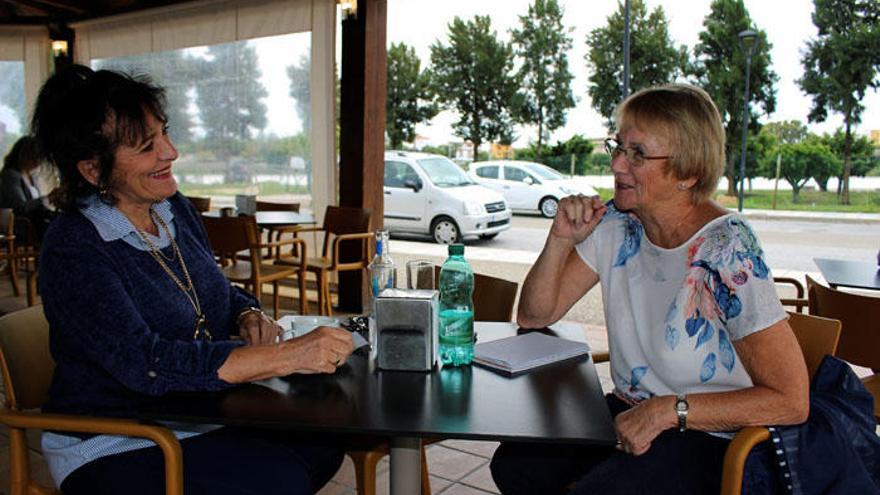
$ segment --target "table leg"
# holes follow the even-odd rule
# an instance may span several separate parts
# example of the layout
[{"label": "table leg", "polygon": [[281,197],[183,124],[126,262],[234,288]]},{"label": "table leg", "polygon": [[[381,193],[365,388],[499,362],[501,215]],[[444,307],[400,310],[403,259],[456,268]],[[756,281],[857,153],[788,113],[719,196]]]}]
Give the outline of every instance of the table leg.
[{"label": "table leg", "polygon": [[402,437],[392,439],[390,451],[390,495],[409,495],[421,493],[421,442],[420,438]]}]

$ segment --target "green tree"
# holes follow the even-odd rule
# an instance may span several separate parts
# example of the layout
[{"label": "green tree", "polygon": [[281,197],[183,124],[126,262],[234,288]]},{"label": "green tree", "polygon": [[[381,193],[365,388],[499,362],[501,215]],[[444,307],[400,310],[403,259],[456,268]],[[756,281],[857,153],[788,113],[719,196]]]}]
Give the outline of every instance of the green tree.
[{"label": "green tree", "polygon": [[286,68],[286,72],[290,81],[289,88],[289,95],[294,101],[296,112],[302,124],[302,128],[305,132],[311,128],[311,111],[310,88],[310,57],[306,55],[302,55],[296,65],[291,65]]},{"label": "green tree", "polygon": [[5,106],[14,114],[20,126],[21,134],[28,134],[28,128],[26,121],[27,113],[25,106],[24,69],[22,63],[19,68],[16,64],[0,62],[0,66],[4,70],[0,70],[0,106]]},{"label": "green tree", "polygon": [[807,127],[803,123],[797,120],[788,121],[770,122],[766,124],[761,128],[761,133],[765,132],[775,137],[778,143],[796,143],[801,142],[807,138],[809,134]]},{"label": "green tree", "polygon": [[433,101],[429,72],[421,70],[421,63],[414,49],[403,43],[393,43],[388,51],[387,62],[386,132],[392,149],[399,149],[403,142],[412,142],[415,138],[415,126],[434,117],[440,109]]},{"label": "green tree", "polygon": [[243,152],[245,142],[251,138],[254,132],[262,131],[267,126],[266,105],[262,100],[269,94],[260,81],[261,73],[258,66],[255,48],[244,42],[237,42],[209,46],[208,51],[209,58],[202,63],[202,78],[197,86],[197,102],[200,118],[205,131],[205,138],[222,160]]},{"label": "green tree", "polygon": [[[632,92],[655,85],[668,83],[683,75],[688,63],[688,54],[685,46],[676,47],[670,38],[667,19],[663,7],[656,7],[649,15],[644,0],[633,0],[631,4],[630,23],[630,64],[632,68],[630,86]],[[624,28],[624,5],[618,0],[618,10],[609,17],[606,26],[592,30],[586,40],[589,50],[586,56],[587,66],[591,72],[588,91],[594,109],[606,119],[607,126],[611,129],[613,112],[622,99],[623,48],[622,43]]]},{"label": "green tree", "polygon": [[814,139],[796,143],[784,143],[774,147],[760,163],[766,174],[770,169],[775,177],[776,159],[777,155],[781,156],[781,177],[792,186],[793,202],[797,203],[799,199],[799,193],[807,181],[813,176],[825,174],[840,166],[839,162],[828,147]]},{"label": "green tree", "polygon": [[[842,163],[846,164],[846,150],[847,138],[850,143],[849,159],[850,165],[850,176],[866,176],[878,163],[878,159],[875,155],[875,147],[867,136],[847,136],[843,129],[838,128],[834,134],[825,134],[820,139],[822,143],[828,146],[834,156],[840,159]],[[837,194],[841,194],[844,181],[843,176],[846,166],[842,166],[837,174],[830,175],[823,178],[815,177],[821,189],[827,192],[827,181],[833,175],[838,178]]]},{"label": "green tree", "polygon": [[199,61],[188,55],[182,50],[167,51],[106,59],[97,64],[98,69],[116,70],[132,74],[146,74],[157,84],[165,89],[166,104],[165,109],[169,127],[169,133],[176,146],[186,146],[192,144],[194,140],[193,130],[194,120],[189,110],[190,102],[189,91],[195,86],[195,82],[199,77]]},{"label": "green tree", "polygon": [[431,47],[432,79],[435,93],[439,102],[444,108],[456,111],[459,117],[452,127],[456,135],[472,142],[477,157],[482,142],[498,139],[512,139],[512,123],[510,103],[517,89],[517,82],[512,75],[513,53],[510,44],[498,40],[488,16],[476,16],[472,21],[463,21],[457,17],[449,25],[448,46],[436,41]]},{"label": "green tree", "polygon": [[558,141],[556,145],[547,147],[544,152],[543,156],[539,156],[536,144],[532,143],[528,148],[514,150],[517,160],[534,161],[547,165],[564,174],[571,174],[571,158],[575,156],[575,174],[584,175],[592,164],[591,158],[594,146],[589,140],[579,134],[575,134],[567,141]]},{"label": "green tree", "polygon": [[536,150],[538,159],[540,160],[545,132],[550,132],[565,125],[567,110],[575,106],[575,100],[570,86],[573,76],[569,70],[567,53],[571,49],[572,41],[568,33],[572,30],[562,25],[563,12],[556,0],[536,0],[528,9],[528,15],[520,17],[521,28],[512,30],[512,39],[521,64],[517,75],[521,90],[517,93],[514,115],[517,121],[524,124],[533,124],[537,126],[538,136]]},{"label": "green tree", "polygon": [[[742,0],[713,0],[709,13],[703,22],[703,30],[699,35],[700,40],[694,50],[695,55],[694,74],[703,88],[710,94],[718,108],[726,131],[728,161],[725,172],[728,182],[728,195],[735,195],[742,132],[746,55],[737,34],[745,29],[752,29],[758,32],[757,46],[751,60],[750,80],[749,85],[750,131],[754,136],[760,128],[756,112],[759,108],[769,115],[774,111],[776,102],[774,85],[779,78],[771,68],[770,44],[764,31],[755,28],[744,5]],[[751,177],[755,172],[747,170],[746,175]]]},{"label": "green tree", "polygon": [[843,153],[844,161],[840,199],[841,204],[849,204],[849,178],[852,172],[852,127],[860,122],[864,106],[860,103],[868,87],[876,89],[880,84],[877,76],[880,69],[880,3],[876,0],[814,0],[815,10],[811,18],[818,31],[817,38],[808,42],[806,51],[803,57],[804,75],[798,82],[804,92],[812,96],[814,102],[808,117],[811,122],[821,122],[826,119],[829,109],[844,116],[845,140]]}]

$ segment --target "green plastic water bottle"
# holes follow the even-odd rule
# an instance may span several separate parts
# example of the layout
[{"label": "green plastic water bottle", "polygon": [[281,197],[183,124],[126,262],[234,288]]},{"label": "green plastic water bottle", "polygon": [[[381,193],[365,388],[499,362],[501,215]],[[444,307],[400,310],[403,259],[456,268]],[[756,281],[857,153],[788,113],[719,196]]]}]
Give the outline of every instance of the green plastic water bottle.
[{"label": "green plastic water bottle", "polygon": [[474,348],[474,338],[473,321],[474,317],[473,298],[474,278],[472,269],[464,257],[464,244],[451,244],[448,248],[449,257],[442,266],[439,277],[440,304],[440,328],[439,337],[441,362],[445,365],[457,366],[472,363]]}]

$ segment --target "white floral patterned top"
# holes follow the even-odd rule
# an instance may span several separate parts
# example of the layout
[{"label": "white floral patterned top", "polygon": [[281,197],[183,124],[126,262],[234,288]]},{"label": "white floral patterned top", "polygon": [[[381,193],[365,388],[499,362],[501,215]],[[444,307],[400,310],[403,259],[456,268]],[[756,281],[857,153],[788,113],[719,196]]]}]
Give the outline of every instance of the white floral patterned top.
[{"label": "white floral patterned top", "polygon": [[584,262],[599,275],[609,338],[611,369],[616,395],[633,404],[656,395],[724,391],[750,387],[752,383],[731,342],[768,327],[787,316],[778,299],[770,271],[763,260],[763,252],[751,228],[745,220],[732,213],[713,219],[679,247],[667,249],[656,246],[645,236],[643,226],[635,216],[618,211],[610,201],[607,212],[597,229],[576,248]]}]

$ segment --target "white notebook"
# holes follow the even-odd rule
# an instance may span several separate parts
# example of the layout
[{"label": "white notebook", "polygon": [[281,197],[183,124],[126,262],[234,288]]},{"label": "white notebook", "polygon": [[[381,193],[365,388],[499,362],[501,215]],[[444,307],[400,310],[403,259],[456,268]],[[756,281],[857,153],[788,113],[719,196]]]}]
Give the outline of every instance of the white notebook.
[{"label": "white notebook", "polygon": [[551,364],[587,356],[590,350],[586,343],[573,341],[537,332],[531,332],[493,341],[476,344],[473,362],[508,375],[512,376]]}]

